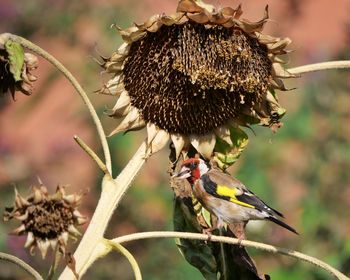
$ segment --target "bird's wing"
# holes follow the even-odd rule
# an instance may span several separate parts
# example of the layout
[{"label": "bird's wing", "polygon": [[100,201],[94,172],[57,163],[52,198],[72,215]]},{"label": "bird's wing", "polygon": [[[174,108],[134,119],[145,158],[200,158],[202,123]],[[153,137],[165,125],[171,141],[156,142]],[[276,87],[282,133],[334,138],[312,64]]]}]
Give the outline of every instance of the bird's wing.
[{"label": "bird's wing", "polygon": [[228,188],[232,188],[246,189],[245,185],[235,178],[233,177],[229,174],[216,167],[214,167],[211,169],[206,173],[210,179],[211,180],[214,182],[217,182],[218,184],[227,186]]},{"label": "bird's wing", "polygon": [[252,192],[247,189],[242,183],[228,174],[214,170],[214,172],[209,172],[202,176],[203,184],[206,189],[206,191],[212,195],[222,199],[228,200],[232,202],[245,207],[252,208],[257,210],[266,212],[270,215],[275,215],[283,217],[282,213],[270,207],[266,204],[257,196]]}]

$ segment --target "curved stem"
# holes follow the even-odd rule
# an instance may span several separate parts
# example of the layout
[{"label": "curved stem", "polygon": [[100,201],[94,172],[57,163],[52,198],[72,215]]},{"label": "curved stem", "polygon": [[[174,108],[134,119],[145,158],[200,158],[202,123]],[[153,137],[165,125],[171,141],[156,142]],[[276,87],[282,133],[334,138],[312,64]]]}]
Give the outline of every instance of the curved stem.
[{"label": "curved stem", "polygon": [[[244,246],[262,250],[273,253],[278,254],[286,255],[312,264],[325,270],[331,274],[338,279],[343,280],[348,280],[350,279],[340,272],[329,265],[315,258],[293,250],[277,247],[270,245],[262,243],[245,240],[240,241],[239,239],[222,236],[218,236],[210,235],[210,241],[217,242],[222,242],[232,244],[240,244]],[[179,232],[148,232],[136,233],[123,236],[112,239],[111,242],[117,243],[117,244],[136,240],[154,238],[183,238],[187,239],[208,240],[208,235],[204,234],[197,233]]]},{"label": "curved stem", "polygon": [[[76,270],[80,277],[84,274],[91,264],[105,252],[99,248],[99,244],[100,244],[109,221],[115,209],[126,191],[130,186],[133,180],[145,162],[146,160],[147,143],[143,142],[136,153],[116,179],[111,178],[108,174],[105,176],[102,183],[102,193],[95,211],[90,223],[74,255],[76,262]],[[61,275],[59,279],[66,280],[75,279],[73,274],[67,267]]]},{"label": "curved stem", "polygon": [[29,274],[35,278],[33,279],[39,280],[43,280],[43,279],[39,273],[33,268],[26,263],[20,259],[12,255],[0,252],[0,260],[4,260],[5,261],[10,262],[18,266],[24,270]]},{"label": "curved stem", "polygon": [[84,103],[87,107],[96,127],[101,143],[104,153],[106,164],[107,169],[111,174],[111,158],[106,136],[103,129],[102,125],[98,116],[86,93],[72,74],[56,59],[50,54],[38,46],[26,39],[22,37],[12,34],[8,33],[0,34],[0,41],[5,41],[10,40],[18,43],[42,57],[48,61],[54,66],[66,77],[76,90],[82,98]]},{"label": "curved stem", "polygon": [[293,68],[287,69],[288,72],[292,74],[300,74],[324,70],[337,69],[343,69],[350,68],[350,60],[344,60],[342,61],[332,61],[319,63],[311,64],[306,65]]},{"label": "curved stem", "polygon": [[118,251],[126,257],[132,267],[134,274],[135,280],[142,280],[142,277],[140,269],[137,262],[131,253],[124,247],[120,244],[119,243],[111,242],[108,240],[105,241],[114,249]]}]

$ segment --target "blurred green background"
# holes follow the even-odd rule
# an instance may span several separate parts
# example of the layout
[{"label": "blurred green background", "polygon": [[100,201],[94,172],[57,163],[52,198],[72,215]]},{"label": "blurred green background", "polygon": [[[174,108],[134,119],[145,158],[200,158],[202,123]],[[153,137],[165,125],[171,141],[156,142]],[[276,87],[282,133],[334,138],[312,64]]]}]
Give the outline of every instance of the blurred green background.
[{"label": "blurred green background", "polygon": [[[285,213],[288,222],[300,232],[301,236],[295,236],[270,223],[250,222],[246,238],[300,251],[322,259],[350,276],[350,175],[350,71],[329,71],[310,74],[287,82],[288,87],[297,89],[279,93],[280,104],[287,109],[287,115],[283,118],[284,126],[275,134],[264,128],[254,126],[255,136],[249,129],[250,143],[239,161],[230,171],[269,204]],[[98,151],[100,147],[90,118],[70,84],[45,61],[41,60],[39,68],[35,73],[39,76],[32,97],[17,95],[17,101],[13,102],[10,97],[0,99],[0,207],[10,206],[14,197],[12,183],[16,184],[22,194],[28,194],[30,185],[35,184],[38,175],[53,192],[58,183],[71,185],[69,192],[89,188],[90,192],[86,197],[80,210],[90,217],[98,200],[101,175],[94,164],[74,142],[72,136],[77,134]],[[114,128],[118,121],[109,119],[103,114],[104,109],[114,106],[115,98],[93,94],[109,77],[100,74],[101,68],[91,59],[100,53],[107,56],[122,42],[115,29],[108,28],[114,23],[122,27],[142,22],[155,13],[173,13],[178,2],[174,0],[109,0],[98,1],[38,0],[29,1],[11,0],[0,0],[0,32],[11,32],[28,38],[51,53],[70,69],[88,92],[100,115],[107,132]],[[271,22],[266,26],[265,33],[293,39],[288,67],[336,59],[350,59],[350,4],[348,0],[333,0],[331,6],[328,0],[244,0],[243,5],[244,17],[253,20],[260,20],[265,5],[269,4]],[[110,223],[106,237],[113,237],[133,232],[156,230],[172,230],[173,193],[168,184],[167,167],[167,151],[162,151],[150,159],[125,197]],[[201,274],[185,262],[171,239],[139,241],[127,244],[127,248],[134,254],[140,265],[145,279],[202,279]],[[267,254],[259,251],[249,250],[261,272],[270,274],[273,279],[329,279],[330,276],[315,268],[289,258]],[[84,279],[133,279],[132,271],[124,257],[114,253],[99,261],[89,270]],[[25,238],[7,235],[17,224],[0,222],[0,251],[12,253],[22,258],[44,274],[48,271],[49,261],[42,261],[38,253],[33,258],[22,248]],[[145,136],[145,131],[110,137],[115,175],[123,168]],[[0,279],[29,279],[8,264],[0,263]],[[215,6],[235,6],[241,1],[211,1]],[[69,248],[74,251],[75,243]]]}]

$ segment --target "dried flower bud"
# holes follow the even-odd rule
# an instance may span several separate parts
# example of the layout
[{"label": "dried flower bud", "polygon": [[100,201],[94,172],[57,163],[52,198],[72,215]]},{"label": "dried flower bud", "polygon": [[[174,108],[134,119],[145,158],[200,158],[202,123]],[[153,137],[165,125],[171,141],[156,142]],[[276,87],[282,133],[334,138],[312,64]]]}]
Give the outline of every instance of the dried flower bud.
[{"label": "dried flower bud", "polygon": [[4,45],[0,43],[0,94],[5,94],[9,92],[12,96],[13,99],[15,99],[15,91],[21,91],[24,95],[29,95],[32,93],[33,87],[32,83],[37,80],[37,77],[32,74],[32,71],[36,69],[38,65],[38,61],[37,57],[30,53],[24,53],[22,46],[19,44],[11,41],[7,41]]},{"label": "dried flower bud", "polygon": [[25,245],[33,255],[35,247],[38,247],[44,259],[50,246],[54,251],[58,245],[60,253],[65,254],[65,250],[69,237],[77,238],[80,234],[76,227],[85,223],[87,219],[81,215],[77,209],[81,202],[83,194],[65,195],[65,186],[58,186],[55,194],[49,195],[46,186],[42,185],[32,187],[32,192],[29,197],[24,198],[15,190],[15,206],[10,208],[6,208],[4,215],[4,222],[14,218],[22,224],[11,233],[18,235],[27,234],[27,239]]}]

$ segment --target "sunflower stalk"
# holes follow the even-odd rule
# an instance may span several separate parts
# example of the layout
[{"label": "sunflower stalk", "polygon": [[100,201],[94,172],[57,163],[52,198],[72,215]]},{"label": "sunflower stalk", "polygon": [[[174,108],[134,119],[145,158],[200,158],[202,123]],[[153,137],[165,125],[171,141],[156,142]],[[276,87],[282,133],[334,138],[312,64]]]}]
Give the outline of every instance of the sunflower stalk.
[{"label": "sunflower stalk", "polygon": [[[90,223],[74,255],[76,262],[76,271],[81,277],[93,262],[98,258],[106,254],[105,250],[99,250],[99,245],[102,240],[109,221],[120,201],[146,160],[147,144],[144,142],[116,179],[113,179],[110,175],[105,175],[102,182],[102,189],[101,196]],[[74,275],[70,269],[66,268],[61,275],[59,279],[75,279]]]}]

